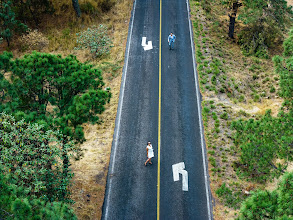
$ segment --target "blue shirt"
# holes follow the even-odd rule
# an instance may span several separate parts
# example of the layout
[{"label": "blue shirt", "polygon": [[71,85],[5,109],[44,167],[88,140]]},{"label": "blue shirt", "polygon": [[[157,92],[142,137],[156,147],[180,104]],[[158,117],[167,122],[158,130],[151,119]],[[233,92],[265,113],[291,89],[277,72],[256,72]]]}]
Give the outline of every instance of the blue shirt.
[{"label": "blue shirt", "polygon": [[176,37],[173,33],[172,37],[170,34],[168,37],[168,42],[170,43],[171,42],[175,42]]}]

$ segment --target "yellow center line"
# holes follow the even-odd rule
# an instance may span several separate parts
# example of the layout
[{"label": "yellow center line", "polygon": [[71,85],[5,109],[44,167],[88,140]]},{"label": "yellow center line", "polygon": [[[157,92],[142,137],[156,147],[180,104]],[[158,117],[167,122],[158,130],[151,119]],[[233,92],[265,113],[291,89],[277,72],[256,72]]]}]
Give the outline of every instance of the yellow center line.
[{"label": "yellow center line", "polygon": [[158,113],[158,168],[157,187],[157,220],[161,219],[160,218],[160,155],[161,137],[161,41],[162,37],[161,33],[162,27],[162,0],[160,0],[160,23],[159,46],[159,94]]}]

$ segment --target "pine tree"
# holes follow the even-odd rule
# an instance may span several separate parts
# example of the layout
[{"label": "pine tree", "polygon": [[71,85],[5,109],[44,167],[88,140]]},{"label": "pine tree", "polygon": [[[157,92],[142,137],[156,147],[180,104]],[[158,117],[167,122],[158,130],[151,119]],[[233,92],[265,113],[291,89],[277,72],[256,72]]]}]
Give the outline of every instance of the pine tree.
[{"label": "pine tree", "polygon": [[277,189],[271,192],[266,190],[261,190],[253,193],[247,200],[243,202],[240,211],[239,220],[253,220],[260,219],[258,220],[267,219],[281,219],[286,220],[292,219],[293,211],[292,206],[293,208],[293,172],[289,173],[286,173],[283,177]]},{"label": "pine tree", "polygon": [[34,52],[34,53],[26,55],[22,58],[13,60],[11,59],[12,55],[8,53],[0,54],[0,59],[4,62],[0,67],[3,71],[11,71],[11,76],[10,81],[6,79],[0,71],[0,100],[3,100],[0,104],[0,110],[14,115],[18,118],[23,118],[27,121],[40,123],[46,128],[52,128],[59,129],[69,140],[72,139],[80,143],[84,141],[84,136],[82,124],[88,122],[95,123],[99,122],[98,114],[100,114],[105,110],[104,106],[110,99],[111,95],[108,89],[103,88],[104,84],[100,70],[94,68],[90,65],[81,63],[72,55],[65,58],[54,55]]},{"label": "pine tree", "polygon": [[284,47],[283,57],[279,56],[275,56],[273,59],[274,63],[275,63],[276,71],[280,76],[280,83],[281,91],[280,95],[289,101],[291,100],[292,103],[293,91],[293,28],[289,33],[289,37],[285,40],[283,45]]},{"label": "pine tree", "polygon": [[1,37],[6,40],[8,47],[10,46],[11,39],[15,32],[23,32],[27,30],[27,26],[23,24],[17,20],[15,14],[12,10],[12,2],[8,0],[1,0],[0,3],[0,37]]},{"label": "pine tree", "polygon": [[242,0],[242,9],[238,17],[246,26],[238,35],[240,44],[245,55],[255,55],[258,57],[268,57],[268,47],[272,46],[276,38],[282,38],[282,31],[287,23],[288,25],[292,20],[293,14],[292,7],[288,7],[286,0],[257,0],[259,1],[251,0]]},{"label": "pine tree", "polygon": [[[258,120],[251,119],[247,121],[240,120],[232,123],[232,127],[237,131],[234,138],[235,145],[240,147],[240,160],[238,166],[238,172],[245,176],[249,176],[259,181],[265,181],[275,176],[277,176],[283,173],[289,161],[293,160],[292,148],[290,147],[293,142],[293,127],[292,123],[293,117],[292,113],[284,113],[282,117],[274,118],[271,115],[269,110],[265,115]],[[286,163],[276,163],[276,158],[284,159]]]},{"label": "pine tree", "polygon": [[[233,122],[232,126],[236,131],[234,139],[236,146],[239,146],[240,152],[240,160],[236,165],[239,172],[246,176],[249,176],[261,181],[265,181],[276,175],[279,175],[283,173],[289,161],[293,161],[293,98],[293,67],[293,43],[292,39],[293,35],[293,31],[290,31],[289,38],[284,41],[284,50],[283,57],[279,56],[273,57],[276,73],[280,75],[280,95],[284,98],[284,102],[277,117],[272,117],[269,110],[263,117],[257,120],[251,119],[247,121],[240,120],[236,122]],[[276,163],[276,159],[282,159],[283,163]]]},{"label": "pine tree", "polygon": [[21,0],[13,0],[13,4],[17,18],[22,21],[26,23],[31,22],[29,21],[34,21],[34,22],[37,27],[40,23],[43,15],[46,14],[51,14],[55,11],[50,0],[25,0],[27,1]]}]

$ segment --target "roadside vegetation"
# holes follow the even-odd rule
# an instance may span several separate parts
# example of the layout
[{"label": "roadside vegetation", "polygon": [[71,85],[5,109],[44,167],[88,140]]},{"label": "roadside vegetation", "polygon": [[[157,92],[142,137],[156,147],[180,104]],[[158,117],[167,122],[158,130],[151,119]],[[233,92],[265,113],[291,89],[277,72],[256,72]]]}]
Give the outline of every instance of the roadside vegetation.
[{"label": "roadside vegetation", "polygon": [[201,91],[203,96],[202,109],[209,164],[209,168],[215,219],[287,219],[292,218],[293,212],[292,206],[293,186],[292,178],[293,166],[293,132],[292,83],[293,77],[292,70],[293,45],[292,18],[293,12],[287,1],[280,1],[218,0],[214,1],[198,0],[190,0],[191,14],[194,31],[194,39],[196,50],[196,59]]},{"label": "roadside vegetation", "polygon": [[0,0],[0,156],[0,184],[1,188],[0,203],[0,219],[99,219],[104,198],[105,186],[117,107],[122,69],[132,2],[128,0],[91,0],[69,1],[43,0],[22,1]]}]

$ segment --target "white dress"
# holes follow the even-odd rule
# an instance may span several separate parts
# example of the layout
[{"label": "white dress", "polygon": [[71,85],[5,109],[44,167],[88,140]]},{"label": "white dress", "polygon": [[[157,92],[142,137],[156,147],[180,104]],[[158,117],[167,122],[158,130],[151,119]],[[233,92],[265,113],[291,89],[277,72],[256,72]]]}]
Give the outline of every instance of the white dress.
[{"label": "white dress", "polygon": [[148,145],[147,144],[148,154],[148,158],[153,158],[154,156],[154,152],[151,144],[150,146]]}]

